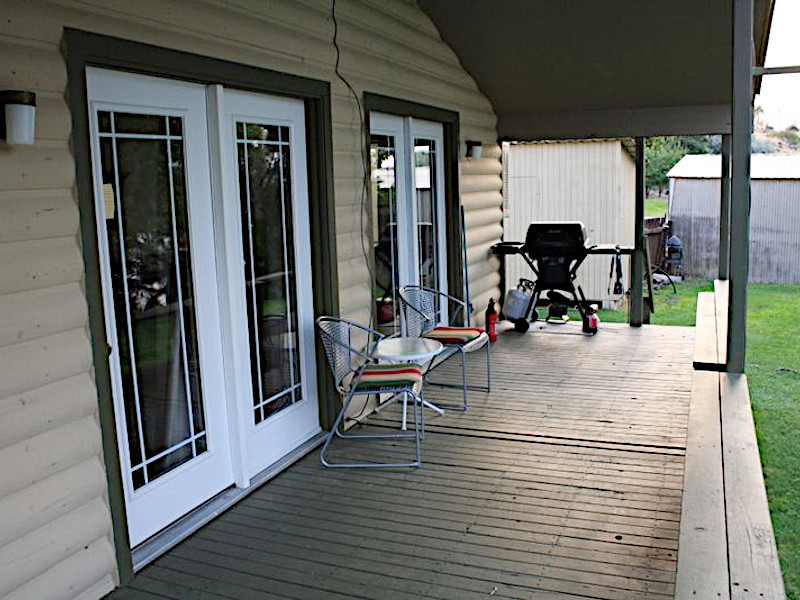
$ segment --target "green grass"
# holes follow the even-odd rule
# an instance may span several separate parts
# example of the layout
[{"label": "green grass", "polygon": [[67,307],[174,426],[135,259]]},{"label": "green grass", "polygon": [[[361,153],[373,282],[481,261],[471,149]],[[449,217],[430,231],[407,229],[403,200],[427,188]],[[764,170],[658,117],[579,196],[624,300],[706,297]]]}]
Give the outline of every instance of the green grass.
[{"label": "green grass", "polygon": [[747,373],[750,389],[757,435],[769,502],[788,599],[800,600],[800,433],[800,338],[797,318],[800,307],[800,285],[773,285],[757,284],[749,286],[747,344]]},{"label": "green grass", "polygon": [[[713,282],[702,280],[688,280],[681,282],[676,282],[677,293],[673,293],[672,286],[668,285],[654,291],[655,312],[651,316],[651,324],[685,326],[695,326],[697,298],[699,292],[713,290]],[[625,305],[616,310],[600,310],[599,315],[601,322],[629,322],[628,311]],[[576,312],[571,318],[579,318]]]},{"label": "green grass", "polygon": [[645,217],[666,217],[668,208],[668,199],[658,198],[645,198]]}]

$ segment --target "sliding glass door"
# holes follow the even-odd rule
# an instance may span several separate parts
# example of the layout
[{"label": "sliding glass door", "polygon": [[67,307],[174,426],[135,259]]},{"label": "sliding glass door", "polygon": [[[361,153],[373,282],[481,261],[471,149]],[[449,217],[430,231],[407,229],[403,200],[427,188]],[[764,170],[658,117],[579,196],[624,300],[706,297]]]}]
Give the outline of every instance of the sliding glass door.
[{"label": "sliding glass door", "polygon": [[399,325],[398,317],[399,301],[397,290],[404,285],[415,284],[445,291],[447,287],[444,203],[444,180],[441,153],[443,136],[441,124],[409,118],[372,112],[370,116],[370,142],[373,254],[375,269],[374,296],[378,306],[377,317],[379,326],[388,331],[395,331]]},{"label": "sliding glass door", "polygon": [[314,326],[304,102],[142,75],[90,68],[87,77],[99,253],[115,417],[130,539],[134,547],[234,483],[246,487],[250,479],[320,432],[315,374]]}]

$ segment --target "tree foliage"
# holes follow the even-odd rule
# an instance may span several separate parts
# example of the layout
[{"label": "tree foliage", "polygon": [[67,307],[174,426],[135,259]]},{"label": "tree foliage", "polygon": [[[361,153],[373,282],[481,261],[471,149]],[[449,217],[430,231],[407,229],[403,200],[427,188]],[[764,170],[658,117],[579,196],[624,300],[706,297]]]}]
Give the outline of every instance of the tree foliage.
[{"label": "tree foliage", "polygon": [[653,137],[646,140],[645,157],[646,189],[648,194],[655,192],[659,195],[668,187],[667,173],[688,151],[680,137]]}]

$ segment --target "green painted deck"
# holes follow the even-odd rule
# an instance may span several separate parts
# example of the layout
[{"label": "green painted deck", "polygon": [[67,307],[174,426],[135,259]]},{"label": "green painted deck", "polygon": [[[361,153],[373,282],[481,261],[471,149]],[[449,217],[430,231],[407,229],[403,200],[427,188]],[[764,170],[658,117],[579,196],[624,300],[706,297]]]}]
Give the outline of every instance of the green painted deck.
[{"label": "green painted deck", "polygon": [[[576,324],[550,326],[539,324],[524,335],[506,333],[492,348],[493,388],[490,394],[471,392],[469,412],[449,411],[441,418],[428,411],[422,469],[324,469],[315,451],[141,571],[130,585],[112,594],[117,599],[180,598],[410,599],[431,598],[461,600],[495,598],[542,599],[670,599],[674,597],[687,424],[692,382],[693,328],[649,326],[640,329],[606,323],[597,337],[585,338]],[[336,452],[349,457],[400,454],[409,445],[371,444],[338,445]],[[397,427],[397,404],[369,420],[372,427]],[[483,373],[482,352],[470,362],[470,374],[479,382]],[[428,400],[455,398],[455,392],[427,388]]]}]

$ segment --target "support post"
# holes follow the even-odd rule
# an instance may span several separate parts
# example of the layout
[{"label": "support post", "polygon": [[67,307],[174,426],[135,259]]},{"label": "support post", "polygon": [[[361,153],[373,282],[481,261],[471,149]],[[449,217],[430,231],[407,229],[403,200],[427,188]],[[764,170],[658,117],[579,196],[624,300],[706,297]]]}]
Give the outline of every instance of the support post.
[{"label": "support post", "polygon": [[727,280],[729,276],[730,258],[730,193],[731,189],[730,172],[731,138],[730,134],[722,134],[721,159],[720,200],[719,237],[718,266],[718,279]]},{"label": "support post", "polygon": [[636,138],[636,186],[634,232],[634,251],[632,256],[631,271],[630,306],[629,318],[631,327],[640,327],[643,322],[643,282],[646,256],[645,247],[644,222],[645,184],[645,138]]},{"label": "support post", "polygon": [[732,123],[731,132],[731,170],[729,292],[727,372],[744,373],[745,366],[747,290],[749,263],[750,168],[753,86],[752,72],[753,64],[753,0],[734,0],[733,7]]}]

